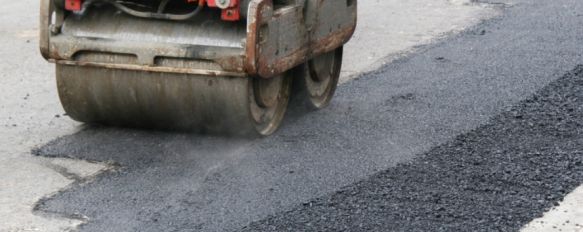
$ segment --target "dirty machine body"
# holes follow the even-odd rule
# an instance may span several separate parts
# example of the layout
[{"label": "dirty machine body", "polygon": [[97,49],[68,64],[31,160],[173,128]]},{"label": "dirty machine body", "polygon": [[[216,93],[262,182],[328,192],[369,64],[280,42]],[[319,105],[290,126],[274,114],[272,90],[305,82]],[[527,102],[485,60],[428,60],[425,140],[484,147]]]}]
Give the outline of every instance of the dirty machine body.
[{"label": "dirty machine body", "polygon": [[333,96],[339,77],[342,60],[342,47],[351,38],[356,26],[356,0],[114,0],[41,0],[41,29],[40,46],[42,55],[49,61],[56,64],[57,85],[62,105],[69,116],[81,122],[123,126],[186,130],[216,133],[269,135],[279,127],[285,113],[292,90],[292,82],[301,90],[293,92],[310,107],[316,109],[325,107]]}]

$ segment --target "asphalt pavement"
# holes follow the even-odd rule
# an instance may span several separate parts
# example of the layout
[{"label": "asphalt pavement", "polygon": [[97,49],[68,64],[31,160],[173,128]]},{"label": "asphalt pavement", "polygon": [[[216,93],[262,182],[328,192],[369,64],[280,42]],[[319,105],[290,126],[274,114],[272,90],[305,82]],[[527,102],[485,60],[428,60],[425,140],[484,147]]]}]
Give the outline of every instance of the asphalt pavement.
[{"label": "asphalt pavement", "polygon": [[[317,230],[351,228],[408,230],[413,229],[486,229],[515,230],[538,216],[581,182],[580,158],[582,154],[577,150],[580,110],[577,106],[581,85],[579,64],[583,63],[583,2],[576,0],[539,1],[535,0],[518,0],[492,4],[504,8],[504,14],[459,34],[419,49],[415,52],[339,86],[337,97],[328,109],[311,113],[294,105],[281,131],[268,138],[255,140],[95,127],[56,140],[34,151],[39,156],[71,158],[115,163],[118,168],[100,175],[92,182],[78,184],[39,203],[37,211],[75,218],[85,216],[91,219],[80,227],[82,231],[204,231],[270,230],[311,228]],[[532,196],[529,192],[548,194],[548,189],[515,184],[523,180],[527,183],[537,177],[537,167],[555,176],[539,175],[542,183],[550,182],[561,188],[551,192],[552,198]],[[560,104],[571,106],[573,112],[561,120],[556,117],[565,109]],[[501,187],[506,187],[517,194],[497,197]],[[380,207],[385,204],[396,209],[396,217]],[[474,202],[460,190],[475,193],[477,197]],[[541,119],[544,125],[528,129],[528,122],[539,123]],[[483,208],[464,207],[468,202],[482,204]],[[523,112],[522,118],[509,118],[513,112]],[[538,115],[539,110],[548,110],[552,115]],[[514,212],[512,203],[524,203]],[[572,173],[561,172],[565,167],[572,167]],[[467,168],[475,160],[479,168]],[[490,214],[494,211],[504,213],[503,217]],[[452,167],[468,173],[452,172]],[[483,219],[495,225],[481,224]],[[424,200],[436,202],[420,205]],[[461,214],[468,222],[456,217]],[[500,184],[495,180],[510,180]]]},{"label": "asphalt pavement", "polygon": [[[292,210],[280,213],[247,226],[243,231],[517,231],[532,220],[555,206],[567,194],[583,183],[583,64],[551,84],[533,96],[495,117],[487,124],[459,136],[447,143],[436,147],[412,161],[380,172],[364,180],[344,188],[334,193],[305,202]],[[583,219],[576,221],[563,220],[562,223],[580,223]]]},{"label": "asphalt pavement", "polygon": [[[92,219],[84,215],[68,217],[33,210],[38,201],[81,182],[90,182],[95,175],[116,166],[105,162],[90,162],[81,159],[51,158],[30,155],[31,149],[40,146],[63,135],[70,135],[86,127],[82,124],[74,121],[65,114],[59,102],[56,89],[54,66],[45,61],[39,54],[38,45],[39,34],[38,15],[41,1],[29,0],[5,2],[0,9],[0,42],[4,45],[0,51],[0,65],[2,82],[0,89],[0,217],[0,232],[31,231],[57,232],[74,230],[77,226]],[[342,71],[341,82],[345,82],[354,78],[363,71],[376,69],[381,65],[401,56],[415,51],[417,46],[432,43],[437,39],[446,37],[499,13],[499,6],[487,4],[466,4],[472,0],[385,0],[381,1],[362,1],[359,5],[359,17],[357,31],[351,40],[345,47],[345,60]]]}]

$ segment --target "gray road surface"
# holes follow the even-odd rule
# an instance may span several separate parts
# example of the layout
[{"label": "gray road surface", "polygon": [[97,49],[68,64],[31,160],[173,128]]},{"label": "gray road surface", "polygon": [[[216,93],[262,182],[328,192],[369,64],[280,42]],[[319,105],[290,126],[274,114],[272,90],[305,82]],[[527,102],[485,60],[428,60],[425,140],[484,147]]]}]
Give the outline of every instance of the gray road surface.
[{"label": "gray road surface", "polygon": [[43,202],[39,207],[42,211],[74,216],[85,215],[92,219],[80,229],[84,231],[173,231],[192,230],[221,231],[238,230],[252,222],[296,207],[317,197],[324,196],[381,171],[412,160],[432,148],[485,123],[491,118],[534,93],[582,63],[583,45],[583,2],[576,0],[539,1],[535,0],[515,0],[501,17],[482,24],[460,35],[420,49],[418,53],[405,57],[341,86],[330,108],[317,112],[305,112],[298,108],[293,110],[279,133],[266,139],[214,138],[203,136],[93,127],[52,142],[37,151],[39,155],[117,162],[120,170],[100,175],[95,182],[75,187]]},{"label": "gray road surface", "polygon": [[[31,149],[42,145],[60,136],[73,134],[84,127],[65,116],[59,103],[54,78],[54,66],[48,63],[40,56],[38,48],[38,14],[40,0],[23,0],[4,3],[0,9],[0,40],[4,46],[0,50],[0,63],[2,82],[0,89],[0,216],[0,231],[44,231],[48,232],[68,230],[92,218],[83,216],[68,218],[32,210],[38,200],[57,192],[77,181],[89,182],[94,175],[110,167],[106,162],[93,163],[78,159],[35,157],[30,154]],[[374,70],[378,65],[415,50],[415,46],[426,44],[472,25],[499,12],[496,8],[486,4],[463,4],[471,0],[385,0],[381,1],[361,1],[359,6],[359,27],[354,37],[345,49],[346,57],[342,78],[343,82],[349,80],[365,70]]]},{"label": "gray road surface", "polygon": [[[245,231],[485,231],[516,231],[552,207],[568,193],[583,183],[583,81],[583,64],[551,84],[535,95],[493,119],[487,124],[435,148],[411,162],[378,173],[360,182],[343,188],[339,191],[304,203],[290,211],[280,213],[246,227]],[[571,218],[564,216],[555,218],[562,226],[553,225],[556,231],[577,231],[583,229],[583,218]],[[547,226],[546,231],[554,230]]]}]

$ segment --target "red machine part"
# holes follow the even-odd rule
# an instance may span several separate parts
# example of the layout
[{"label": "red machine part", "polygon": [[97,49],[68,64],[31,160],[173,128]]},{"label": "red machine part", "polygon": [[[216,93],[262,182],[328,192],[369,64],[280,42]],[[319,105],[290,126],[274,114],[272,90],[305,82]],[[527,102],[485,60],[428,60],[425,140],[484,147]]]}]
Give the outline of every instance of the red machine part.
[{"label": "red machine part", "polygon": [[221,18],[225,21],[239,21],[241,18],[239,3],[239,0],[207,0],[207,5],[210,7],[221,8],[222,10]]},{"label": "red machine part", "polygon": [[65,9],[71,11],[80,11],[82,8],[82,0],[66,0],[65,3]]}]

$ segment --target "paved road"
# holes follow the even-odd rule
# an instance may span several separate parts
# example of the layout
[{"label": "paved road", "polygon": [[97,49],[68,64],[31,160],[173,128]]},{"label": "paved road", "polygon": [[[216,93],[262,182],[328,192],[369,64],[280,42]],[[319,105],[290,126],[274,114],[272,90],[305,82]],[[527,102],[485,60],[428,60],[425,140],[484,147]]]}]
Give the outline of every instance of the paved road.
[{"label": "paved road", "polygon": [[[354,201],[346,201],[347,211],[360,215],[382,216],[382,212],[358,208],[375,202],[361,202],[363,194],[374,194],[373,190],[361,192],[358,184],[375,185],[378,178],[419,177],[414,172],[439,174],[433,168],[448,168],[460,158],[442,149],[454,149],[460,138],[486,139],[504,128],[509,109],[532,109],[520,103],[548,85],[540,94],[552,95],[564,88],[574,90],[580,88],[578,65],[583,63],[583,2],[576,0],[539,1],[535,0],[510,0],[502,16],[438,43],[420,48],[415,52],[340,86],[337,97],[330,108],[317,112],[306,112],[296,107],[288,117],[282,130],[270,138],[252,140],[93,127],[54,141],[36,151],[37,155],[116,162],[121,168],[101,175],[93,182],[75,187],[42,202],[38,207],[41,211],[73,216],[86,214],[91,220],[80,228],[84,231],[177,231],[190,230],[223,231],[249,229],[285,228],[281,218],[289,217],[293,227],[305,222],[323,222],[327,226],[342,226],[327,218],[315,218],[335,211],[324,204],[317,204],[317,211],[313,211],[310,202],[320,203],[347,194],[341,190],[355,188]],[[579,168],[569,176],[556,169],[577,162],[581,154],[574,149],[563,152],[542,149],[540,160],[561,161],[555,165],[541,166],[572,179],[544,178],[564,188],[552,192],[552,198],[534,198],[519,211],[501,207],[504,217],[485,217],[490,222],[505,222],[495,226],[503,230],[515,229],[540,215],[582,181]],[[535,177],[533,166],[519,167],[529,160],[530,149],[516,150],[517,174],[506,173],[512,177],[518,175],[528,181]],[[448,222],[456,223],[447,213],[443,220],[421,220],[418,228],[466,228],[463,223],[449,226]],[[361,220],[363,228],[407,228],[380,220]],[[489,182],[482,172],[469,168],[467,175],[485,178],[480,188],[497,190],[498,182]],[[424,191],[423,182],[405,179],[396,183],[413,183],[411,191]],[[507,198],[492,197],[481,203],[499,205]],[[505,147],[504,141],[491,141],[488,148]],[[402,189],[389,189],[388,193],[407,193],[406,184]],[[462,147],[472,149],[472,141],[461,140]],[[436,151],[442,151],[443,158],[429,156]],[[318,229],[323,223],[303,224]],[[436,192],[443,199],[448,199],[447,192]],[[419,215],[412,211],[403,210],[404,215]],[[484,211],[471,219],[484,219]],[[517,191],[537,190],[522,186]],[[456,215],[458,209],[468,208],[452,208],[451,215]],[[406,167],[427,167],[424,171]],[[493,156],[492,162],[505,157]],[[414,166],[421,161],[429,162],[419,166]],[[482,136],[483,130],[494,130]],[[415,206],[413,202],[400,208]],[[431,176],[436,183],[441,179]],[[467,184],[476,179],[465,179]],[[536,99],[532,107],[538,107]],[[557,124],[557,130],[565,128]]]},{"label": "paved road", "polygon": [[[4,46],[0,51],[2,84],[0,86],[0,175],[0,231],[61,231],[70,229],[89,219],[85,217],[66,218],[31,210],[39,200],[64,188],[77,181],[89,182],[94,175],[108,168],[107,164],[89,162],[77,159],[64,159],[37,157],[31,156],[30,150],[63,135],[73,134],[84,127],[66,117],[59,103],[54,82],[54,68],[40,57],[38,50],[38,18],[39,1],[24,0],[5,3],[0,10],[0,40]],[[362,71],[374,69],[379,64],[390,60],[399,54],[413,51],[415,45],[426,44],[453,32],[461,30],[495,13],[496,9],[480,4],[464,5],[463,1],[433,0],[413,0],[405,2],[398,0],[368,1],[359,8],[360,17],[358,30],[354,38],[345,50],[347,57],[342,77],[344,81],[349,80]],[[380,40],[392,43],[377,43],[373,50],[368,47],[368,42]],[[407,17],[412,14],[419,16],[414,18]]]},{"label": "paved road", "polygon": [[[360,182],[343,188],[339,191],[304,203],[290,211],[279,213],[264,220],[253,223],[243,231],[463,231],[516,231],[553,206],[568,193],[583,183],[583,82],[583,64],[551,84],[535,95],[492,119],[489,123],[462,135],[449,142],[434,148],[411,162],[382,171]],[[576,223],[583,223],[583,218],[555,218],[563,224],[572,224],[571,229],[576,229]]]},{"label": "paved road", "polygon": [[105,165],[65,159],[47,159],[31,156],[30,151],[33,147],[42,145],[58,137],[77,132],[79,124],[64,117],[55,89],[53,66],[46,63],[39,54],[38,43],[38,12],[40,0],[23,0],[21,1],[4,1],[0,11],[0,73],[0,231],[61,231],[81,223],[83,221],[57,217],[44,217],[33,214],[32,209],[38,200],[63,188],[80,178],[89,178],[100,171]]},{"label": "paved road", "polygon": [[[69,218],[32,210],[39,200],[64,188],[77,181],[88,182],[96,174],[110,167],[104,162],[93,163],[78,159],[48,158],[31,156],[30,150],[61,136],[73,134],[84,127],[66,117],[58,101],[54,80],[54,67],[42,59],[38,50],[38,17],[39,1],[31,0],[6,2],[0,10],[0,37],[3,47],[0,51],[0,65],[2,81],[0,85],[0,216],[0,231],[61,231],[70,229],[91,218],[81,216]],[[400,0],[385,0],[381,1],[362,1],[359,8],[359,26],[354,38],[345,50],[347,58],[343,70],[342,80],[347,81],[365,70],[371,70],[381,64],[401,55],[415,50],[415,46],[428,43],[465,28],[493,15],[497,12],[497,7],[491,7],[487,4],[464,4],[467,0],[412,0],[404,2]]]}]

